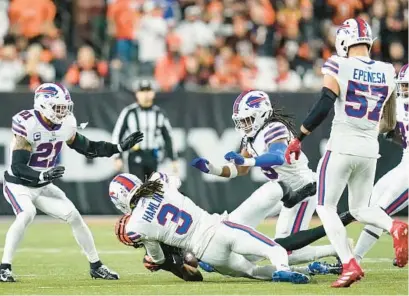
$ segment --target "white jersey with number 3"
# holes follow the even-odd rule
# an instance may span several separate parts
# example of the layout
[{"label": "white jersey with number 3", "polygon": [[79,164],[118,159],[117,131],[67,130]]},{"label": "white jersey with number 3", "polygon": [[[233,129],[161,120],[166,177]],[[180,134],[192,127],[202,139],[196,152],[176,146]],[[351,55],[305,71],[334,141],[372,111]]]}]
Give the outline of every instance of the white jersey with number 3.
[{"label": "white jersey with number 3", "polygon": [[324,63],[321,73],[333,76],[337,81],[340,89],[340,93],[334,107],[335,113],[332,125],[331,135],[327,145],[327,150],[334,151],[339,153],[374,158],[378,157],[379,148],[378,139],[379,123],[382,115],[383,107],[395,88],[395,71],[392,64],[372,60],[367,57],[355,57],[345,58],[337,56],[332,56]]},{"label": "white jersey with number 3", "polygon": [[162,242],[168,245],[191,251],[199,258],[201,257],[208,244],[222,220],[222,216],[215,214],[212,215],[199,207],[190,199],[179,192],[177,187],[172,179],[178,178],[160,173],[155,173],[150,179],[160,179],[163,185],[164,195],[155,194],[153,197],[146,198],[142,197],[138,202],[126,227],[127,235],[133,240],[149,240]]},{"label": "white jersey with number 3", "polygon": [[[58,156],[60,153],[65,142],[72,138],[75,134],[77,129],[76,124],[76,118],[72,115],[68,116],[61,125],[56,126],[52,128],[45,123],[39,112],[32,109],[30,110],[24,110],[12,117],[12,131],[14,135],[23,137],[31,146],[32,150],[30,160],[28,165],[35,170],[40,171],[48,170],[56,165]],[[10,149],[10,158],[15,146],[15,139],[14,137]],[[8,169],[8,174],[14,176],[10,167]]]}]

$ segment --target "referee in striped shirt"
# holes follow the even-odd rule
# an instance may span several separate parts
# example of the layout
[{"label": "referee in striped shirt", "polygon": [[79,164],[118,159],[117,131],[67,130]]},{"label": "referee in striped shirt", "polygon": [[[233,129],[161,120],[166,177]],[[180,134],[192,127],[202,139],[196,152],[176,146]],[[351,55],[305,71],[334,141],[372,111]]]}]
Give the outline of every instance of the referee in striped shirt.
[{"label": "referee in striped shirt", "polygon": [[146,175],[149,177],[153,172],[157,170],[160,154],[164,153],[164,155],[172,160],[174,173],[177,173],[177,169],[176,154],[173,148],[171,133],[171,126],[168,119],[159,107],[153,104],[155,93],[151,86],[150,82],[145,80],[140,83],[138,91],[136,93],[136,102],[124,108],[120,114],[115,126],[113,133],[113,142],[118,143],[128,135],[138,130],[144,133],[144,140],[135,146],[127,153],[122,153],[115,161],[115,168],[119,171],[126,171],[137,176],[143,181]]}]

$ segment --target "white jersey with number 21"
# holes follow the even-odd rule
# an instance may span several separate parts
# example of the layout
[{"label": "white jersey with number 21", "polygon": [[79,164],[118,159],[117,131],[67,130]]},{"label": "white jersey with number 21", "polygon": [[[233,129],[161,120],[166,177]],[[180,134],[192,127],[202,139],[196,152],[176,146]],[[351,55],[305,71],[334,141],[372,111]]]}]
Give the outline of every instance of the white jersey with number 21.
[{"label": "white jersey with number 21", "polygon": [[374,158],[378,158],[379,144],[377,139],[379,130],[379,124],[382,114],[383,108],[395,88],[395,71],[392,64],[372,60],[367,57],[355,57],[345,58],[337,56],[332,56],[324,63],[321,73],[333,76],[337,81],[340,89],[340,93],[334,107],[335,115],[333,120],[331,134],[327,146],[327,150],[345,154]]}]

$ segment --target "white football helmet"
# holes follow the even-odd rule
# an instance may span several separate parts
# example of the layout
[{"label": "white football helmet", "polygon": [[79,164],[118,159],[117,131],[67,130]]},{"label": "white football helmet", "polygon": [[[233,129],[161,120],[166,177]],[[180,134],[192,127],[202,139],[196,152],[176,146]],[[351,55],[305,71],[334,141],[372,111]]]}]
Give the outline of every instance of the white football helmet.
[{"label": "white football helmet", "polygon": [[130,205],[131,200],[136,190],[142,185],[142,181],[135,175],[124,173],[118,175],[110,182],[109,189],[109,195],[111,200],[118,209],[125,214],[128,214],[132,212]]},{"label": "white football helmet", "polygon": [[409,75],[408,64],[405,64],[400,70],[396,79],[397,89],[397,96],[403,100],[408,101],[409,99]]},{"label": "white football helmet", "polygon": [[367,44],[369,47],[369,51],[371,48],[373,43],[372,32],[371,28],[367,22],[360,18],[354,19],[349,19],[343,22],[343,23],[338,29],[336,34],[336,38],[335,45],[338,56],[343,57],[348,57],[348,50],[350,46],[358,44]]},{"label": "white football helmet", "polygon": [[45,117],[53,123],[56,124],[62,124],[65,118],[72,113],[73,107],[73,103],[69,91],[62,85],[58,83],[44,83],[39,86],[35,91],[34,98],[34,109],[41,113]]},{"label": "white football helmet", "polygon": [[257,132],[263,125],[270,116],[273,110],[269,97],[265,92],[256,90],[249,90],[241,93],[236,99],[233,105],[233,113],[232,118],[234,122],[236,130],[240,132],[244,136],[253,137]]}]

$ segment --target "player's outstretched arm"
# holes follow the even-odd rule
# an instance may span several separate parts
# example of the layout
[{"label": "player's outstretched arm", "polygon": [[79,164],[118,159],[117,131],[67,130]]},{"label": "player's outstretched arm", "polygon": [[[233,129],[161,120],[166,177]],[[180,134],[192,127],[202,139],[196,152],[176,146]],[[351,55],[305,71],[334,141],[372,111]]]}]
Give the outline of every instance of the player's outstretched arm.
[{"label": "player's outstretched arm", "polygon": [[396,115],[396,89],[391,95],[389,99],[386,103],[384,107],[382,117],[380,122],[379,133],[385,133],[394,130],[395,127],[397,122]]},{"label": "player's outstretched arm", "polygon": [[[205,158],[195,158],[191,163],[192,166],[196,168],[205,173],[222,177],[229,178],[234,178],[238,176],[243,176],[248,174],[250,167],[246,166],[240,166],[235,164],[231,162],[223,166],[216,166],[211,163]],[[243,148],[240,155],[245,158],[251,157],[249,153]]]},{"label": "player's outstretched arm", "polygon": [[279,166],[283,164],[285,160],[284,158],[284,154],[287,147],[287,140],[281,139],[273,142],[269,144],[268,148],[268,152],[256,157],[252,157],[246,158],[242,156],[242,155],[232,151],[226,154],[225,157],[226,160],[231,161],[238,166],[253,167],[255,166],[260,167],[266,167]]},{"label": "player's outstretched arm", "polygon": [[62,177],[64,171],[64,167],[59,166],[44,172],[40,172],[35,170],[28,165],[30,159],[32,148],[29,142],[25,138],[21,136],[15,135],[14,143],[14,147],[12,153],[12,159],[11,168],[13,175],[21,179],[25,180],[29,182],[37,183],[41,181],[51,181],[58,178]]},{"label": "player's outstretched arm", "polygon": [[103,141],[92,141],[87,138],[83,135],[77,132],[71,139],[67,141],[67,144],[70,148],[75,150],[79,153],[89,158],[102,157],[111,157],[112,155],[126,151],[130,149],[135,145],[143,140],[143,133],[137,131],[129,136],[118,144],[115,144]]},{"label": "player's outstretched arm", "polygon": [[333,107],[336,100],[339,95],[340,90],[339,85],[335,77],[331,75],[327,74],[324,77],[324,84],[322,89],[320,98],[314,105],[301,126],[299,135],[289,143],[288,147],[285,154],[286,161],[291,164],[291,154],[295,153],[295,158],[297,161],[301,152],[301,141],[323,122]]}]

